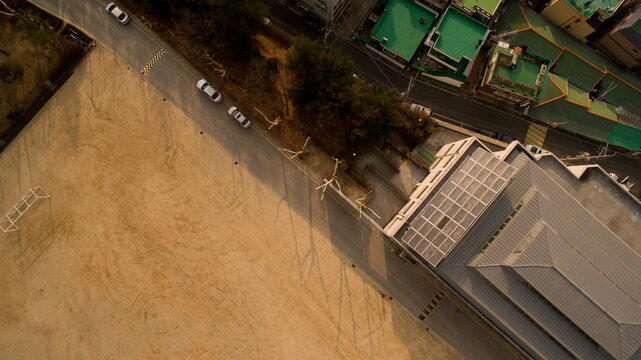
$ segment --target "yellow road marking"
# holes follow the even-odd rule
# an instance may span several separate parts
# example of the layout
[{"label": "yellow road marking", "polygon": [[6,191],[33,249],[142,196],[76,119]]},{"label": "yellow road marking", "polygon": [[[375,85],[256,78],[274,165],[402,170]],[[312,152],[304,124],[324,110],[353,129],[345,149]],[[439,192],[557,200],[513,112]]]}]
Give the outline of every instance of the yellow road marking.
[{"label": "yellow road marking", "polygon": [[141,71],[141,74],[144,75],[150,72],[153,66],[163,57],[166,52],[165,50],[161,48],[152,58],[143,68]]}]

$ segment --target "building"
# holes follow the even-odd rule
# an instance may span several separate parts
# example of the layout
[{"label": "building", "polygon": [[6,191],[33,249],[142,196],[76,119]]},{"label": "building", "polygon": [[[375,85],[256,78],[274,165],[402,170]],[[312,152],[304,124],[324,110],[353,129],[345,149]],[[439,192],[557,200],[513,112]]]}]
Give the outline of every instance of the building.
[{"label": "building", "polygon": [[593,47],[628,69],[640,73],[641,71],[641,7],[628,16],[620,23],[610,31],[592,44]]},{"label": "building", "polygon": [[438,14],[435,11],[420,3],[408,0],[391,0],[387,4],[380,15],[376,15],[376,23],[371,31],[371,38],[374,41],[372,49],[382,51],[384,55],[399,66],[403,67],[411,60],[427,34]]},{"label": "building", "polygon": [[520,47],[510,48],[508,43],[500,42],[492,48],[492,50],[489,54],[489,60],[482,80],[479,87],[479,92],[485,93],[515,103],[520,103],[524,101],[532,101],[540,99],[543,87],[547,79],[549,66],[551,62],[549,59],[539,56]]},{"label": "building", "polygon": [[491,18],[495,15],[498,8],[503,1],[504,0],[453,0],[452,5],[456,7],[475,19],[486,24],[488,23]]},{"label": "building", "polygon": [[380,0],[359,27],[356,38],[367,47],[401,68],[418,70],[422,76],[428,77],[458,88],[462,87],[471,71],[474,62],[490,32],[487,24],[503,0],[462,0],[448,5],[444,2],[438,2],[422,0]]},{"label": "building", "polygon": [[601,26],[601,24],[612,16],[626,0],[590,0],[586,1],[580,0],[552,0],[540,11],[541,15],[549,21],[569,34],[576,39],[582,40]]},{"label": "building", "polygon": [[549,74],[547,81],[544,86],[539,100],[532,105],[529,111],[529,115],[546,122],[555,127],[561,127],[566,130],[627,149],[637,151],[641,148],[641,129],[620,121],[617,107],[609,103],[594,98],[590,98],[589,93],[572,84],[566,79],[555,74]]},{"label": "building", "polygon": [[637,236],[641,228],[641,203],[597,165],[565,167],[552,153],[533,155],[517,142],[511,143],[505,150],[493,153],[473,137],[443,146],[429,173],[410,196],[410,200],[385,227],[384,232],[399,241],[419,260],[438,275],[524,351],[536,359],[641,359],[641,255],[641,239]]},{"label": "building", "polygon": [[425,40],[426,57],[440,65],[441,69],[434,69],[437,71],[424,71],[422,75],[447,83],[456,87],[461,87],[469,74],[476,58],[489,33],[488,26],[468,15],[454,6],[450,6],[440,17],[436,25]]},{"label": "building", "polygon": [[299,7],[314,14],[317,17],[323,21],[328,25],[331,25],[338,21],[339,17],[349,4],[351,0],[297,0],[298,7]]},{"label": "building", "polygon": [[[557,75],[581,91],[588,94],[590,98],[610,105],[616,109],[616,120],[601,118],[601,124],[594,124],[600,128],[610,128],[616,133],[610,134],[602,133],[598,136],[583,125],[583,119],[580,112],[563,112],[549,113],[551,117],[539,118],[554,126],[601,141],[608,141],[608,139],[619,139],[623,134],[626,139],[638,137],[638,132],[641,127],[641,79],[623,68],[613,61],[574,39],[528,8],[515,1],[507,2],[504,12],[496,25],[495,40],[509,43],[513,46],[527,47],[528,51],[552,60],[549,69],[549,73]],[[634,151],[639,151],[637,144],[632,147],[621,146]],[[621,143],[613,142],[609,143],[619,146],[627,141]],[[616,121],[622,125],[612,126]],[[531,110],[530,115],[537,117]],[[541,102],[549,100],[541,98]]]}]

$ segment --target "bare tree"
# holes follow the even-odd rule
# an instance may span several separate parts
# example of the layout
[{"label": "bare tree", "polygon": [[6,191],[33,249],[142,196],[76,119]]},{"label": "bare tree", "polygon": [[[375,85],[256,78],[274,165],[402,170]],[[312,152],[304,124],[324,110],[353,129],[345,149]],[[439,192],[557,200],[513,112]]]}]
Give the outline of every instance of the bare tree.
[{"label": "bare tree", "polygon": [[368,196],[373,190],[369,190],[371,191],[369,192],[362,197],[356,200],[356,203],[359,207],[359,221],[362,217],[362,211],[363,209],[368,210],[376,217],[381,220],[381,217],[375,212],[370,208],[367,206],[365,200]]},{"label": "bare tree", "polygon": [[292,154],[290,157],[290,159],[292,159],[303,153],[307,145],[310,138],[309,136],[308,136],[303,145],[299,151],[294,151],[287,149],[283,148],[279,148],[279,150]]},{"label": "bare tree", "polygon": [[14,10],[7,5],[4,1],[0,0],[0,2],[6,9],[10,11],[8,14],[8,12],[0,11],[0,15],[1,14],[9,16],[14,16],[15,14],[15,10]]},{"label": "bare tree", "polygon": [[[268,118],[267,117],[263,112],[258,109],[259,108],[254,107],[255,110],[261,114],[270,125],[267,130],[271,130],[271,128],[279,124],[280,120],[281,120],[280,116],[276,117],[273,121]],[[308,138],[309,140],[309,137]]]},{"label": "bare tree", "polygon": [[142,24],[148,26],[151,30],[152,28],[152,23],[143,16],[141,15],[138,16],[138,17]]},{"label": "bare tree", "polygon": [[336,174],[338,169],[338,165],[342,162],[337,158],[333,158],[335,159],[335,164],[333,172],[329,179],[325,179],[323,184],[322,184],[315,189],[317,190],[322,189],[321,200],[323,199],[324,195],[325,192],[328,186],[333,182],[335,182],[340,192],[342,192],[342,190],[339,183],[337,179],[337,175]]},{"label": "bare tree", "polygon": [[221,78],[224,78],[226,72],[221,64],[215,61],[211,55],[210,56],[206,50],[204,52],[204,56],[205,56],[208,61],[209,59],[208,65],[214,65],[218,67],[213,70],[220,73],[221,73]]}]

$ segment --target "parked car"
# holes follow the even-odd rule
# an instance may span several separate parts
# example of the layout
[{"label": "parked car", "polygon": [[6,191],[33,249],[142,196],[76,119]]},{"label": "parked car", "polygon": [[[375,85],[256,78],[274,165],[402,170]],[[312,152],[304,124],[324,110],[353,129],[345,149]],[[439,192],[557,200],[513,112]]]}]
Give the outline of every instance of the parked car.
[{"label": "parked car", "polygon": [[229,108],[228,112],[229,116],[236,120],[243,128],[248,128],[250,125],[250,120],[245,117],[235,106],[233,106]]},{"label": "parked car", "polygon": [[221,102],[223,98],[221,94],[216,90],[204,79],[199,79],[196,84],[196,87],[202,92],[209,98],[216,103],[220,103]]},{"label": "parked car", "polygon": [[527,144],[529,145],[525,145],[525,148],[529,151],[534,154],[540,154],[548,152],[548,151],[537,147],[533,145]]},{"label": "parked car", "polygon": [[111,2],[106,5],[106,11],[108,12],[121,23],[123,24],[127,24],[128,23],[130,19],[128,15],[118,7],[115,3]]},{"label": "parked car", "polygon": [[429,108],[416,103],[412,103],[410,106],[410,110],[415,111],[421,111],[425,113],[429,116],[431,116],[432,112],[433,111]]}]

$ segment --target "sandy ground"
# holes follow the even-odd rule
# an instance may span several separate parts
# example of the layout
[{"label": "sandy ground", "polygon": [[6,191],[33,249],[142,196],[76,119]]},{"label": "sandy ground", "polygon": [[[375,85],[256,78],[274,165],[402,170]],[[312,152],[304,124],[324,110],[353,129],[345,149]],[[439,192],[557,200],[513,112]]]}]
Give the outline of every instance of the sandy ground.
[{"label": "sandy ground", "polygon": [[98,46],[44,109],[0,157],[0,203],[4,212],[32,186],[41,185],[52,197],[41,200],[19,220],[20,232],[0,233],[0,358],[22,359],[67,358],[144,358],[209,359],[213,358],[310,359],[346,358],[449,359],[458,356],[449,346],[426,330],[394,301],[382,300],[379,292],[336,255],[329,240],[281,201],[281,196],[255,180],[224,151],[195,127],[193,123],[105,49]]}]

